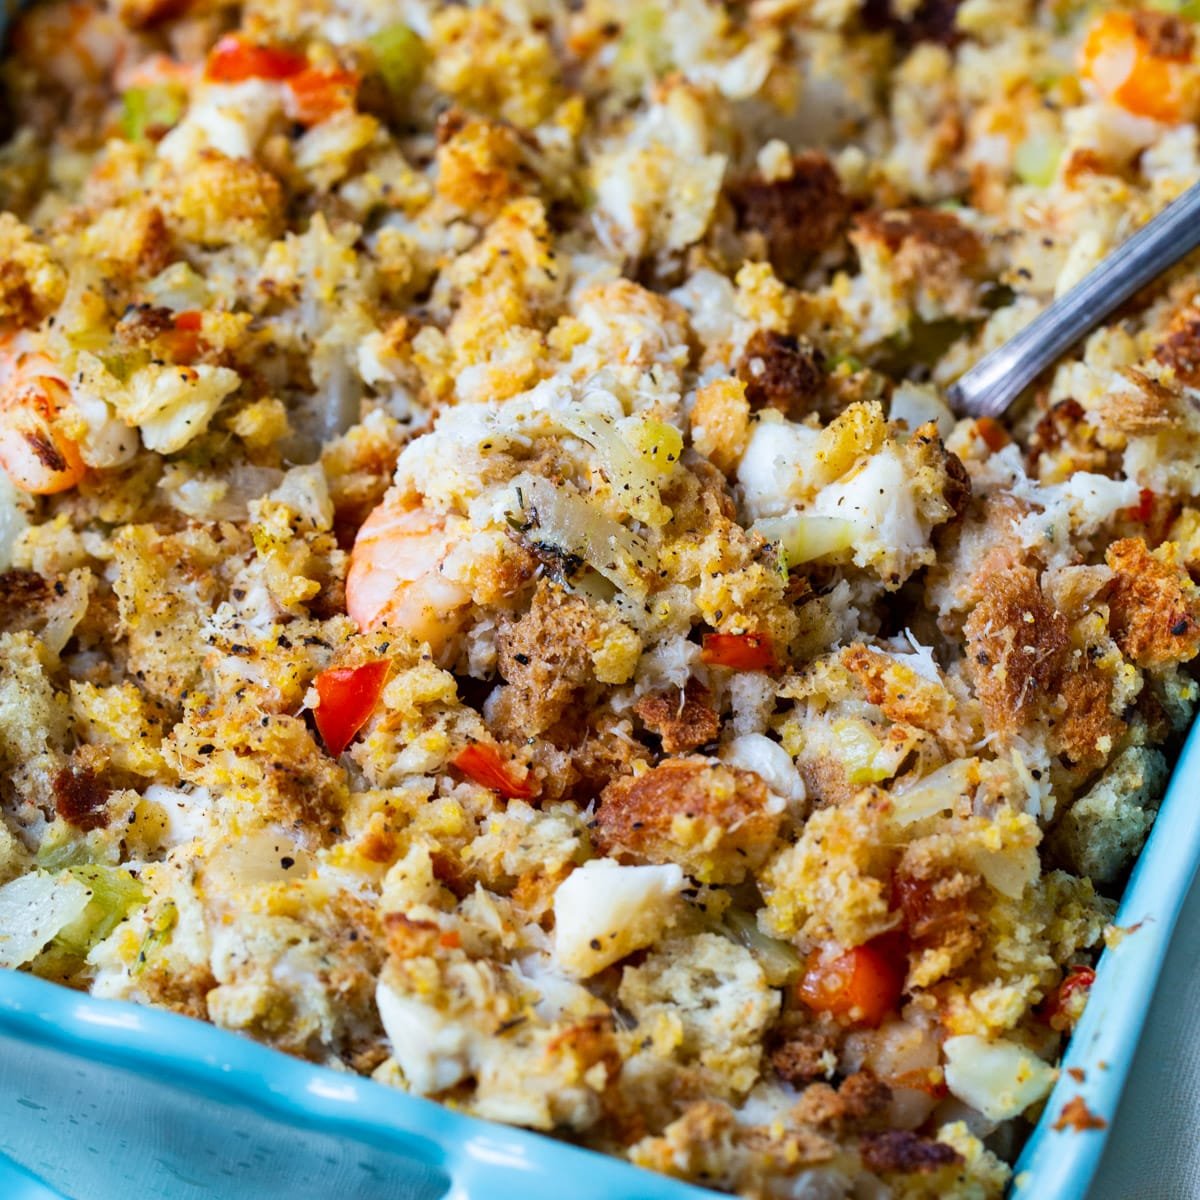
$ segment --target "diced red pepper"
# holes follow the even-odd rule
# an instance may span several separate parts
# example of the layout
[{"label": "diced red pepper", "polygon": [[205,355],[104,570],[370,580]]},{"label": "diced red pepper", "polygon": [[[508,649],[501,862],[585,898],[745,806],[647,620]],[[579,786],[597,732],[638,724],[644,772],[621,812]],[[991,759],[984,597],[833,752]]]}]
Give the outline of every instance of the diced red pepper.
[{"label": "diced red pepper", "polygon": [[1009,438],[1005,429],[998,421],[989,417],[981,417],[976,420],[976,432],[992,452],[997,452],[1002,449],[1008,444]]},{"label": "diced red pepper", "polygon": [[481,743],[472,743],[458,752],[451,761],[452,765],[475,782],[499,793],[507,799],[529,799],[536,794],[533,780],[528,777],[522,781],[514,776],[509,765],[495,747]]},{"label": "diced red pepper", "polygon": [[1144,524],[1149,522],[1154,514],[1156,496],[1152,489],[1142,488],[1139,493],[1139,499],[1137,504],[1128,510],[1130,518]]},{"label": "diced red pepper", "polygon": [[813,961],[796,986],[798,998],[810,1008],[859,1025],[875,1027],[896,1009],[903,990],[906,973],[901,940],[891,935],[884,935],[863,945],[852,948],[832,959]]},{"label": "diced red pepper", "polygon": [[778,669],[778,662],[769,638],[765,634],[749,632],[742,634],[710,633],[703,636],[701,658],[706,664],[742,671],[772,671]]},{"label": "diced red pepper", "polygon": [[1072,994],[1077,991],[1090,989],[1095,979],[1095,971],[1090,967],[1082,965],[1070,968],[1058,988],[1041,1005],[1038,1010],[1038,1015],[1048,1023],[1054,1024],[1054,1019],[1062,1014]]},{"label": "diced red pepper", "polygon": [[374,711],[385,685],[390,665],[387,660],[376,660],[357,667],[332,668],[320,673],[314,681],[320,702],[314,713],[317,728],[330,754],[337,758],[353,740]]},{"label": "diced red pepper", "polygon": [[1082,989],[1089,990],[1095,982],[1095,972],[1090,966],[1075,966],[1069,971],[1058,989],[1058,995],[1060,1006],[1074,991]]},{"label": "diced red pepper", "polygon": [[343,110],[351,109],[355,106],[360,78],[357,72],[340,68],[308,68],[289,78],[286,85],[285,108],[289,118],[307,126],[319,124]]},{"label": "diced red pepper", "polygon": [[1089,966],[1076,966],[1070,968],[1054,994],[1049,998],[1044,1007],[1043,1014],[1047,1020],[1063,1013],[1073,993],[1080,991],[1088,992],[1095,981],[1095,971]]},{"label": "diced red pepper", "polygon": [[190,364],[199,356],[203,347],[203,338],[201,332],[203,314],[198,311],[186,311],[174,315],[174,328],[160,335],[160,340],[165,346],[165,351],[175,363]]},{"label": "diced red pepper", "polygon": [[298,74],[306,68],[307,60],[304,55],[291,50],[256,44],[234,33],[220,38],[209,55],[206,71],[208,80],[221,83],[237,83],[252,79],[282,80]]}]

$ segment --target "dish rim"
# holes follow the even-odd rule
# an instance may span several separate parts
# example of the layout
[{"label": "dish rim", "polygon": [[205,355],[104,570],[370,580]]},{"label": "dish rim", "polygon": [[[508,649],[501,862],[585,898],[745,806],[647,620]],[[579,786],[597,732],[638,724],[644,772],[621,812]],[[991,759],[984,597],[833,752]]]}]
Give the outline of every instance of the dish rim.
[{"label": "dish rim", "polygon": [[[0,1032],[65,1053],[80,1055],[137,1076],[171,1080],[176,1089],[246,1108],[299,1128],[314,1128],[418,1159],[446,1174],[455,1200],[502,1200],[519,1193],[527,1200],[561,1200],[561,1177],[569,1175],[578,1200],[620,1196],[634,1200],[709,1200],[717,1194],[532,1131],[471,1117],[371,1080],[307,1063],[207,1022],[124,1001],[97,998],[17,971],[0,968]],[[1017,1161],[1007,1200],[1084,1200],[1100,1162],[1183,903],[1200,866],[1200,817],[1188,813],[1188,794],[1200,794],[1200,716],[1182,745],[1157,817],[1124,890],[1114,924],[1127,932],[1101,953],[1088,1003],[1060,1062],[1060,1076]],[[63,1200],[61,1193],[0,1152],[0,1194],[8,1200]],[[1105,1125],[1094,1129],[1055,1128],[1066,1104],[1078,1097]],[[24,6],[23,0],[9,0],[0,6],[0,43],[12,12]]]},{"label": "dish rim", "polygon": [[[1136,1052],[1180,912],[1200,866],[1200,816],[1189,810],[1189,800],[1200,792],[1200,718],[1196,718],[1180,751],[1156,818],[1124,890],[1112,927],[1116,933],[1100,956],[1087,1004],[1060,1063],[1060,1076],[1015,1166],[1008,1200],[1084,1200],[1100,1162]],[[1062,1119],[1064,1107],[1078,1097],[1090,1113],[1104,1122],[1101,1128],[1078,1129]]]}]

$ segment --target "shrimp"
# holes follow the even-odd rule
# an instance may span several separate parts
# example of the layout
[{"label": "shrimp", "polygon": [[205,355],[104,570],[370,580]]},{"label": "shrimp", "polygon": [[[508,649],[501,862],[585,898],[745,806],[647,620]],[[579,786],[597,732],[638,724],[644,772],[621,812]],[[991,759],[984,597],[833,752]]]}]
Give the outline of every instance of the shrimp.
[{"label": "shrimp", "polygon": [[44,354],[22,352],[15,339],[0,347],[0,465],[14,486],[29,493],[45,495],[68,490],[80,482],[87,470],[77,442],[63,428],[65,415],[71,408],[71,397],[67,382]]},{"label": "shrimp", "polygon": [[443,516],[390,498],[377,507],[360,528],[351,555],[346,584],[347,612],[363,631],[389,625],[402,629],[419,641],[428,643],[435,655],[444,649],[466,620],[471,597],[469,588],[442,573],[446,558],[459,541],[465,520]]},{"label": "shrimp", "polygon": [[1173,124],[1186,120],[1195,109],[1195,74],[1191,65],[1191,31],[1186,23],[1165,13],[1104,12],[1090,27],[1081,52],[1081,73],[1090,80],[1100,94],[1133,114]]}]

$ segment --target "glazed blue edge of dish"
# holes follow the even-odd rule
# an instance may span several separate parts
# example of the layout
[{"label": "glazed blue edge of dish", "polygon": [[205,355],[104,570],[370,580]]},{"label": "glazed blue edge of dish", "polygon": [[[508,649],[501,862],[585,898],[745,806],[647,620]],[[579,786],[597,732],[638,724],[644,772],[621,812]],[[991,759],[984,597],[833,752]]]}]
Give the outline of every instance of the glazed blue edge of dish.
[{"label": "glazed blue edge of dish", "polygon": [[[1060,1076],[1042,1115],[1017,1164],[1010,1200],[1084,1200],[1095,1174],[1127,1078],[1177,919],[1200,863],[1200,813],[1195,804],[1200,795],[1200,721],[1196,721],[1180,755],[1154,826],[1126,887],[1115,921],[1117,936],[1101,956],[1088,1002],[1066,1051]],[[1078,1099],[1104,1124],[1102,1128],[1079,1129],[1069,1121],[1060,1123],[1064,1106]]]},{"label": "glazed blue edge of dish", "polygon": [[[317,1131],[389,1152],[445,1178],[443,1194],[456,1200],[562,1200],[564,1180],[572,1180],[572,1196],[588,1200],[628,1196],[632,1200],[710,1200],[714,1194],[637,1168],[613,1158],[517,1128],[476,1119],[353,1074],[315,1066],[198,1020],[121,1001],[97,999],[19,972],[0,970],[0,1035],[47,1047],[94,1067],[112,1067],[197,1099],[205,1099],[306,1131]],[[5,1200],[62,1200],[58,1191],[29,1173],[39,1168],[22,1145],[0,1138],[8,1159],[0,1152],[0,1196]],[[133,1158],[144,1157],[151,1148],[133,1140],[126,1151]],[[77,1144],[88,1132],[66,1128],[65,1122],[60,1134]],[[229,1125],[230,1159],[238,1152]],[[79,1157],[73,1144],[63,1155]],[[405,1180],[397,1178],[396,1185],[402,1195]],[[29,1108],[45,1107],[17,1098]]]},{"label": "glazed blue edge of dish", "polygon": [[[401,1151],[444,1173],[459,1200],[495,1200],[520,1194],[524,1200],[559,1200],[566,1179],[575,1197],[636,1197],[640,1200],[684,1200],[713,1195],[597,1154],[524,1131],[474,1119],[365,1079],[316,1067],[198,1021],[128,1003],[96,999],[18,972],[0,972],[0,1032],[160,1082],[165,1078],[184,1093],[222,1101],[306,1129],[320,1129],[376,1147]],[[1105,1123],[1111,1124],[1176,919],[1200,858],[1200,822],[1191,802],[1200,792],[1200,726],[1198,722],[1184,749],[1149,840],[1127,888],[1116,923],[1128,931],[1102,955],[1088,1005],[1066,1053],[1062,1075],[1017,1166],[1011,1200],[1083,1200],[1099,1162],[1107,1131],[1054,1127],[1065,1104],[1079,1097]],[[0,1194],[7,1200],[55,1200],[58,1194],[0,1157]]]}]

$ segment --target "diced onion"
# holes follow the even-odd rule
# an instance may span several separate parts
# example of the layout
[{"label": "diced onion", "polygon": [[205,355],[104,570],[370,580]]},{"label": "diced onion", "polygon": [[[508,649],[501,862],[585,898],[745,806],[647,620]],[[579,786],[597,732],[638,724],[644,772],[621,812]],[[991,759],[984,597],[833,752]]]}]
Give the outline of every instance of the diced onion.
[{"label": "diced onion", "polygon": [[622,436],[622,432],[611,418],[576,406],[563,411],[558,418],[563,427],[595,448],[599,455],[606,474],[623,507],[635,518],[654,528],[661,528],[670,517],[670,511],[662,504],[657,480],[658,470]]},{"label": "diced onion", "polygon": [[950,1093],[993,1120],[1004,1120],[1018,1115],[1049,1092],[1058,1072],[1026,1047],[1005,1039],[986,1040],[973,1034],[948,1038],[942,1046],[946,1059],[945,1077]]},{"label": "diced onion", "polygon": [[670,424],[653,418],[643,418],[635,421],[627,432],[631,442],[649,470],[661,477],[669,475],[683,452],[683,440],[681,432]]},{"label": "diced onion", "polygon": [[82,916],[92,897],[92,891],[80,881],[68,875],[52,875],[41,871],[21,876],[0,888],[0,968],[20,967],[35,958],[60,931]]},{"label": "diced onion", "polygon": [[17,540],[28,524],[27,516],[19,501],[19,492],[11,483],[6,474],[0,471],[0,571],[7,570],[11,565],[13,548]]},{"label": "diced onion", "polygon": [[177,311],[201,311],[207,308],[211,302],[211,296],[205,280],[188,263],[176,262],[151,279],[142,289],[151,303]]},{"label": "diced onion", "polygon": [[973,758],[956,760],[940,768],[908,787],[894,791],[892,795],[893,809],[890,817],[895,824],[908,825],[953,809],[959,800],[971,794],[979,781],[978,760]]},{"label": "diced onion", "polygon": [[544,542],[563,552],[582,559],[623,591],[641,597],[647,592],[645,576],[656,568],[656,557],[643,539],[597,509],[582,496],[558,487],[545,478],[526,473],[513,480],[512,516],[517,522],[537,521],[526,532],[531,540]]},{"label": "diced onion", "polygon": [[847,782],[854,786],[878,782],[888,777],[891,772],[888,767],[879,764],[881,744],[861,721],[845,719],[834,722],[832,729],[838,748],[838,758],[845,772]]}]

